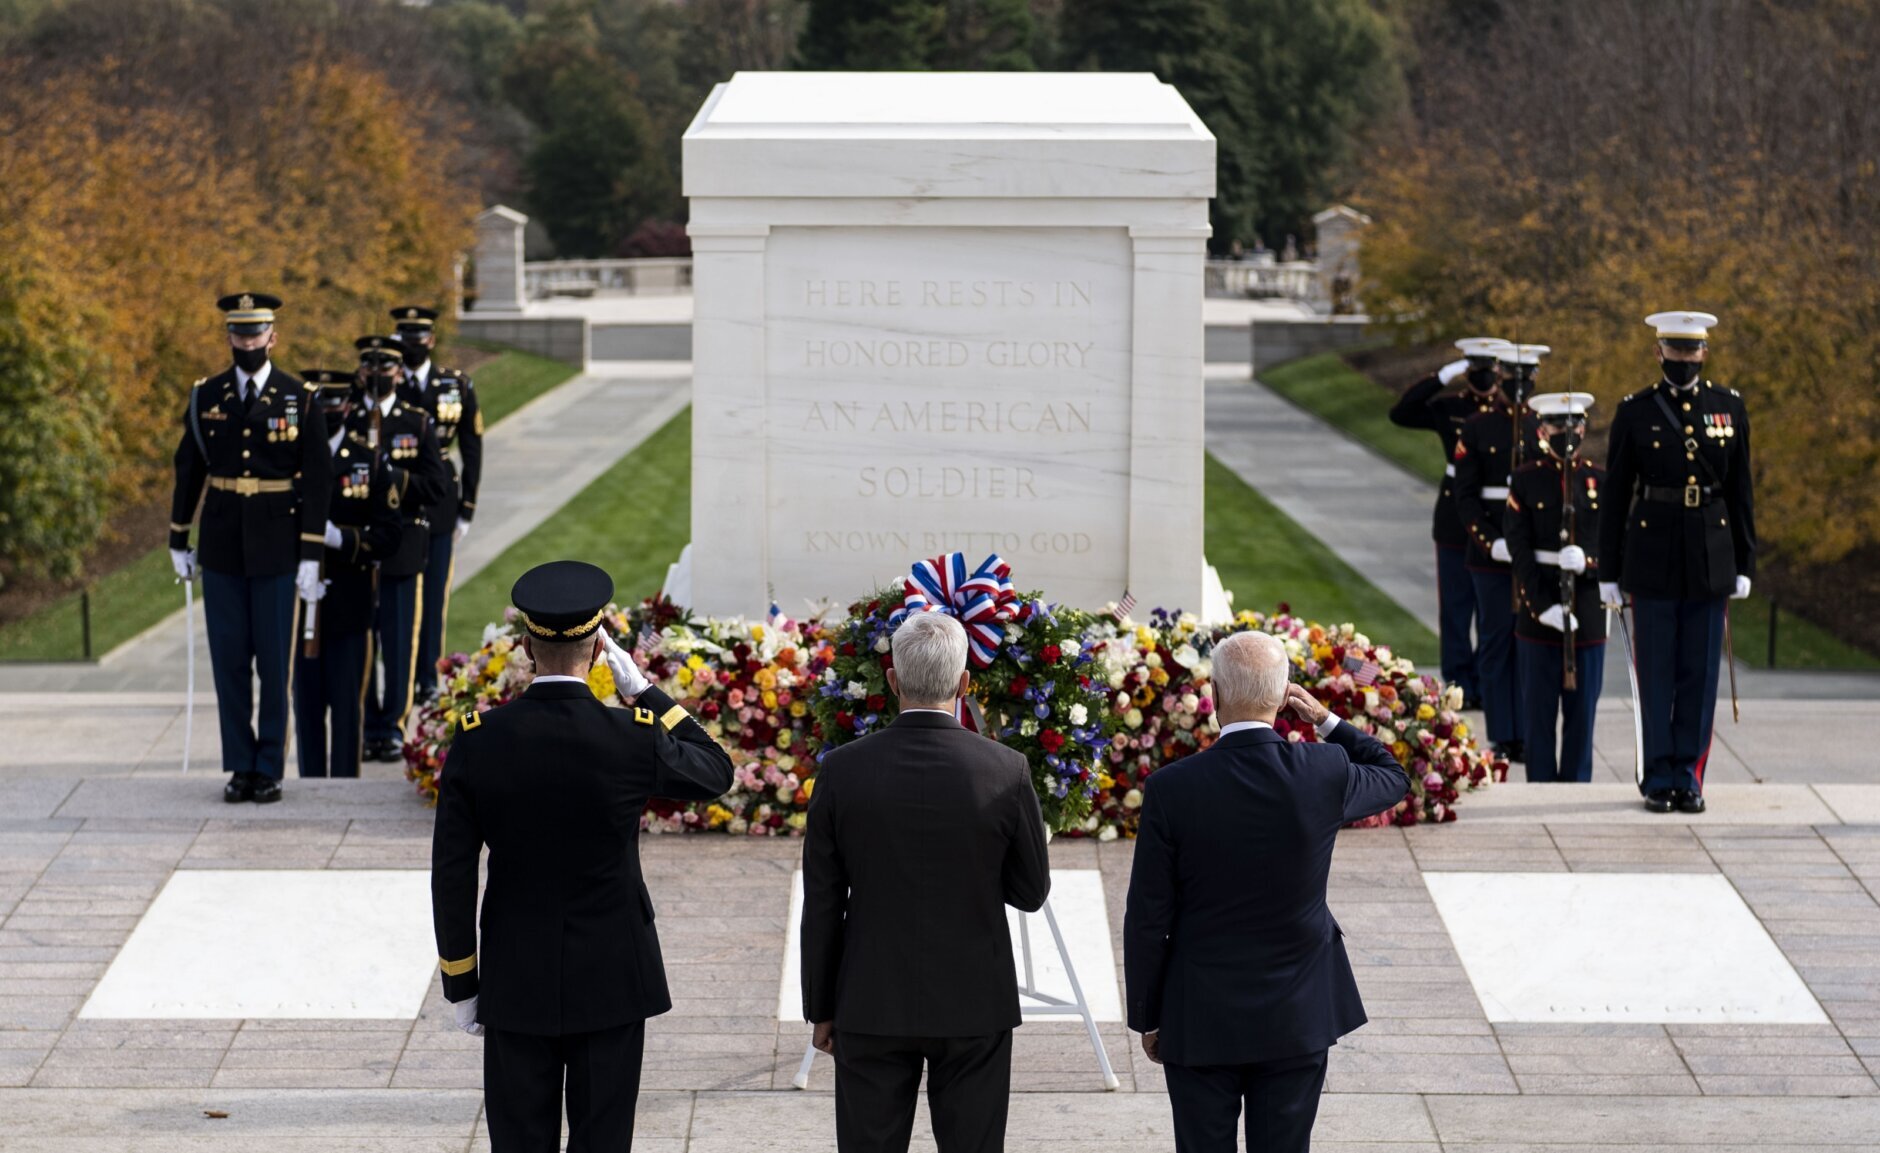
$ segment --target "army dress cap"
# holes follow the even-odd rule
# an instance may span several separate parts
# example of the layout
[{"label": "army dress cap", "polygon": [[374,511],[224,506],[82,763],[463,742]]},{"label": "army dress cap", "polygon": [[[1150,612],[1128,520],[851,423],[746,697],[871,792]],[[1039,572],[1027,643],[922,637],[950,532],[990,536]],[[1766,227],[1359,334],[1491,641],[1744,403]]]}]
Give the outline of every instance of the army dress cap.
[{"label": "army dress cap", "polygon": [[564,642],[590,638],[600,628],[605,608],[613,599],[614,586],[611,578],[603,569],[585,562],[564,560],[542,564],[525,572],[512,587],[512,601],[519,612],[521,622],[529,634],[545,640]]},{"label": "army dress cap", "polygon": [[1476,358],[1496,358],[1503,347],[1509,346],[1511,342],[1501,338],[1471,337],[1455,341],[1453,345],[1467,357]]},{"label": "army dress cap", "polygon": [[324,393],[345,393],[351,390],[355,382],[354,372],[350,369],[303,369],[299,374],[304,382],[317,386]]},{"label": "army dress cap", "polygon": [[269,294],[243,292],[218,298],[217,306],[225,315],[225,325],[237,335],[254,335],[265,331],[274,322],[276,310],[282,307],[282,299]]},{"label": "army dress cap", "polygon": [[1555,392],[1537,394],[1528,399],[1527,405],[1542,420],[1572,418],[1585,419],[1588,411],[1595,401],[1594,394],[1582,392]]},{"label": "army dress cap", "polygon": [[1543,358],[1551,352],[1550,346],[1535,344],[1519,344],[1505,343],[1494,353],[1501,363],[1514,365],[1537,366]]},{"label": "army dress cap", "polygon": [[1654,328],[1659,340],[1707,342],[1709,328],[1718,324],[1718,317],[1712,314],[1694,311],[1671,311],[1651,314],[1644,322]]},{"label": "army dress cap", "polygon": [[432,328],[439,314],[437,309],[413,305],[407,305],[391,309],[389,314],[395,321],[398,328],[428,329]]},{"label": "army dress cap", "polygon": [[395,337],[382,335],[368,335],[357,338],[354,343],[356,349],[360,352],[362,360],[377,358],[388,358],[402,361],[402,345]]}]

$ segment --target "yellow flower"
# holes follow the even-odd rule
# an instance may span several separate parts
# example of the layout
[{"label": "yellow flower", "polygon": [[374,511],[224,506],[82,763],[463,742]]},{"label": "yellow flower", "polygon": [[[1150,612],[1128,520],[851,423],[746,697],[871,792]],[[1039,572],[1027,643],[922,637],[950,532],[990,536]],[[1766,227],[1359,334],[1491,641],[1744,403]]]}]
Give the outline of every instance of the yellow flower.
[{"label": "yellow flower", "polygon": [[699,655],[695,653],[687,658],[685,665],[688,669],[696,670],[703,667],[705,663],[704,659]]},{"label": "yellow flower", "polygon": [[776,692],[768,689],[762,692],[761,699],[766,710],[775,710],[778,706],[778,697]]},{"label": "yellow flower", "polygon": [[731,811],[715,803],[708,807],[706,813],[708,828],[716,829],[729,822],[735,816]]},{"label": "yellow flower", "polygon": [[616,689],[615,682],[609,666],[604,663],[596,663],[588,673],[587,682],[591,691],[596,698],[604,701],[614,696]]},{"label": "yellow flower", "polygon": [[806,715],[807,711],[807,707],[802,701],[798,700],[793,702],[789,707],[789,713],[794,718],[800,718]]},{"label": "yellow flower", "polygon": [[812,777],[801,782],[801,788],[807,798],[813,795],[816,779]]},{"label": "yellow flower", "polygon": [[777,748],[786,749],[790,747],[794,736],[793,730],[785,729],[778,732],[776,740]]},{"label": "yellow flower", "polygon": [[751,636],[753,641],[761,643],[764,638],[764,628],[760,625],[753,625],[751,629]]},{"label": "yellow flower", "polygon": [[492,657],[486,667],[486,675],[492,678],[499,676],[508,663],[508,653],[501,653]]},{"label": "yellow flower", "polygon": [[679,684],[683,686],[689,686],[694,678],[692,668],[685,666],[681,666],[676,672],[675,677]]},{"label": "yellow flower", "polygon": [[1457,740],[1466,739],[1470,734],[1470,730],[1466,722],[1458,722],[1454,728],[1454,735]]},{"label": "yellow flower", "polygon": [[1399,740],[1392,745],[1392,751],[1394,756],[1401,762],[1408,758],[1410,750],[1408,745],[1404,741]]},{"label": "yellow flower", "polygon": [[[753,679],[757,686],[761,689],[767,690],[776,688],[776,672],[771,667],[765,667],[758,670]],[[770,707],[774,707],[773,703]]]},{"label": "yellow flower", "polygon": [[1114,779],[1106,773],[1099,773],[1098,780],[1098,785],[1100,789],[1107,790],[1113,787],[1114,783]]},{"label": "yellow flower", "polygon": [[1156,667],[1150,670],[1149,678],[1152,683],[1158,687],[1165,686],[1169,680],[1169,675],[1162,667]]},{"label": "yellow flower", "polygon": [[1418,707],[1416,714],[1416,718],[1420,721],[1428,721],[1434,719],[1436,714],[1434,708],[1427,704],[1423,704]]}]

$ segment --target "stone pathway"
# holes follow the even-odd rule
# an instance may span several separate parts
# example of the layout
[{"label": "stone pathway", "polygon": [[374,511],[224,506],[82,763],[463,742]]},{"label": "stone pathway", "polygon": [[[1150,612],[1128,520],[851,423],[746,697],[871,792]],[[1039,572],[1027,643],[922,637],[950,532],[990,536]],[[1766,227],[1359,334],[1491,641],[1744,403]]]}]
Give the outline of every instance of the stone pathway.
[{"label": "stone pathway", "polygon": [[[1880,802],[1880,786],[1856,786],[1868,825],[1846,824],[1824,805],[1825,786],[1772,805],[1767,786],[1721,787],[1710,819],[1647,820],[1612,787],[1509,786],[1469,800],[1458,825],[1341,834],[1330,899],[1343,925],[1372,1022],[1335,1049],[1315,1146],[1346,1150],[1670,1148],[1866,1149],[1880,1120]],[[76,1016],[157,893],[177,870],[426,869],[431,816],[401,782],[303,782],[273,808],[221,806],[210,778],[0,780],[0,1086],[0,1150],[487,1150],[480,1105],[480,1042],[454,1031],[434,981],[415,1019],[102,1020]],[[1489,1020],[1421,877],[1451,873],[1674,873],[1724,878],[1806,984],[1827,1020],[1814,1025],[1512,1022]],[[833,1149],[829,1064],[819,1058],[810,1093],[789,1089],[807,1027],[776,1018],[789,889],[801,848],[795,841],[669,836],[642,843],[676,1008],[650,1025],[639,1148],[674,1153],[790,1152]],[[1075,1024],[1028,1023],[1016,1035],[1011,1144],[1063,1153],[1172,1149],[1161,1077],[1119,1024],[1101,1027],[1123,1089],[1101,1093],[1089,1046]],[[1055,843],[1053,867],[1099,871],[1117,957],[1132,844]],[[916,1149],[933,1149],[923,1110]]]},{"label": "stone pathway", "polygon": [[[587,372],[548,392],[488,430],[476,520],[457,552],[455,579],[461,585],[652,434],[690,401],[690,365],[611,365],[602,372]],[[93,664],[0,664],[0,692],[55,691],[102,692],[181,690],[186,682],[184,613],[179,610]],[[211,690],[199,586],[194,631],[199,695]],[[213,713],[212,695],[198,701]]]}]

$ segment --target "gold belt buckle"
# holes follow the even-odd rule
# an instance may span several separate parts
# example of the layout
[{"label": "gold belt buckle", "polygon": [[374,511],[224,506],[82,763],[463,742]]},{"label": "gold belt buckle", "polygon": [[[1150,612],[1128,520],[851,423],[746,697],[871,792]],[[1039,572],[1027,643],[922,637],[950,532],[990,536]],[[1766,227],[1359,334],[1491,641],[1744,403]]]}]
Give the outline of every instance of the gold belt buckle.
[{"label": "gold belt buckle", "polygon": [[1694,484],[1689,484],[1684,487],[1683,502],[1684,507],[1691,508],[1697,508],[1701,506],[1701,486]]},{"label": "gold belt buckle", "polygon": [[260,492],[260,482],[258,478],[248,477],[235,478],[235,492],[240,496],[246,497],[256,495]]}]

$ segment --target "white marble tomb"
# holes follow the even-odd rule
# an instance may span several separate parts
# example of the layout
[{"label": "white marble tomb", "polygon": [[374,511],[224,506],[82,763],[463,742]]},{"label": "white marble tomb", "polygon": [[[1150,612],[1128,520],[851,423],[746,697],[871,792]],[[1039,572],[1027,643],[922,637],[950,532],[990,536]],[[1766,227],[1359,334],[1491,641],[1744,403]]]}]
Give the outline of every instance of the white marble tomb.
[{"label": "white marble tomb", "polygon": [[741,73],[714,90],[684,137],[684,181],[695,261],[692,606],[709,614],[760,613],[772,595],[792,613],[807,599],[843,600],[900,578],[915,560],[959,549],[972,565],[994,551],[1013,564],[1017,585],[1092,608],[1132,591],[1143,606],[1203,606],[1203,266],[1215,141],[1174,89],[1145,74],[895,74]]}]

